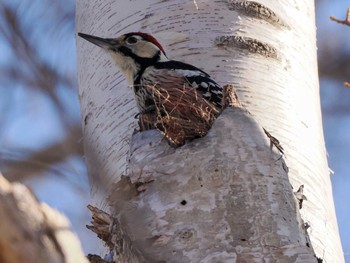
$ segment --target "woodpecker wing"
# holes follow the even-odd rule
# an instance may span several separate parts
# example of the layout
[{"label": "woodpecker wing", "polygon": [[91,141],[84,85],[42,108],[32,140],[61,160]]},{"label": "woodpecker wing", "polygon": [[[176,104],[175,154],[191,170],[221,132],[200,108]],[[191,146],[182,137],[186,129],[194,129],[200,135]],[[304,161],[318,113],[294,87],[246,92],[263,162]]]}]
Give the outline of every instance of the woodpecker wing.
[{"label": "woodpecker wing", "polygon": [[198,93],[201,93],[204,98],[216,106],[221,108],[222,94],[222,87],[213,80],[208,74],[194,66],[182,62],[176,61],[166,61],[164,62],[158,62],[153,65],[147,68],[144,72],[142,76],[142,83],[143,85],[148,83],[148,85],[156,84],[161,86],[163,82],[163,84],[167,86],[171,84],[176,88],[176,86],[181,87],[185,84],[197,88]]}]

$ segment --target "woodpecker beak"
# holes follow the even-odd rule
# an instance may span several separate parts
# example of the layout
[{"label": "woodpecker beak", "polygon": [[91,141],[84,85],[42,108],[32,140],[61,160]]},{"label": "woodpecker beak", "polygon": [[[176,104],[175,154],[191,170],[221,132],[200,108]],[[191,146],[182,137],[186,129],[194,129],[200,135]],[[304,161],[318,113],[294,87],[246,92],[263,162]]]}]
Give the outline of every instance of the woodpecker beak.
[{"label": "woodpecker beak", "polygon": [[116,39],[106,38],[102,38],[86,34],[82,33],[78,33],[78,37],[79,36],[92,43],[104,49],[110,49],[114,48],[119,45],[118,41]]}]

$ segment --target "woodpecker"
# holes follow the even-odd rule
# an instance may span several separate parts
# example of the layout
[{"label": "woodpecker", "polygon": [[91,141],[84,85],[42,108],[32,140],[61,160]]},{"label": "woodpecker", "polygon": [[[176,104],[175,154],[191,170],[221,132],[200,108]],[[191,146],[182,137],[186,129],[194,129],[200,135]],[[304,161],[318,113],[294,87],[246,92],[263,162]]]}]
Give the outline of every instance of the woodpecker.
[{"label": "woodpecker", "polygon": [[195,88],[202,96],[219,110],[222,108],[222,87],[215,82],[206,72],[192,65],[182,62],[168,59],[163,47],[152,35],[140,32],[132,32],[120,36],[116,38],[102,38],[95,36],[82,33],[78,33],[79,36],[105,50],[111,55],[113,60],[124,74],[129,84],[133,89],[137,105],[140,113],[147,112],[154,104],[152,93],[148,87],[151,86],[155,87],[170,86],[175,89],[184,87],[184,85]]}]

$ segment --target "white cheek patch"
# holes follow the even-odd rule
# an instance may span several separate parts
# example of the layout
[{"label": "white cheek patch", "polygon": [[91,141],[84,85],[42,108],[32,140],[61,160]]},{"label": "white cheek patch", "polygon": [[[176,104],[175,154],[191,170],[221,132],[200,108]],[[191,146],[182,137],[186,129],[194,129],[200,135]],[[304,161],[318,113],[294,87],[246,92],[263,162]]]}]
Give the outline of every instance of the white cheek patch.
[{"label": "white cheek patch", "polygon": [[136,46],[132,49],[134,54],[135,54],[140,57],[149,58],[151,58],[157,54],[159,50],[154,44],[148,42],[142,41],[144,42],[141,42]]}]

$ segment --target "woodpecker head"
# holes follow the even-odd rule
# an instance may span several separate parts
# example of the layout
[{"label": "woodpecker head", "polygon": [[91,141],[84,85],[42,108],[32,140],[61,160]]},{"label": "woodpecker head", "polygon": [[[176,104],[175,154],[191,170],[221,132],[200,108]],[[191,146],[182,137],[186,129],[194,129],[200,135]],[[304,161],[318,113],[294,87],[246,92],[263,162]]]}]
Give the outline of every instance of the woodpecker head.
[{"label": "woodpecker head", "polygon": [[137,77],[139,72],[146,67],[160,61],[166,61],[168,60],[161,44],[152,36],[146,33],[136,32],[131,32],[116,38],[102,38],[82,33],[78,33],[79,36],[102,48],[110,53],[114,61],[127,77],[129,84],[133,84],[133,82]]}]

